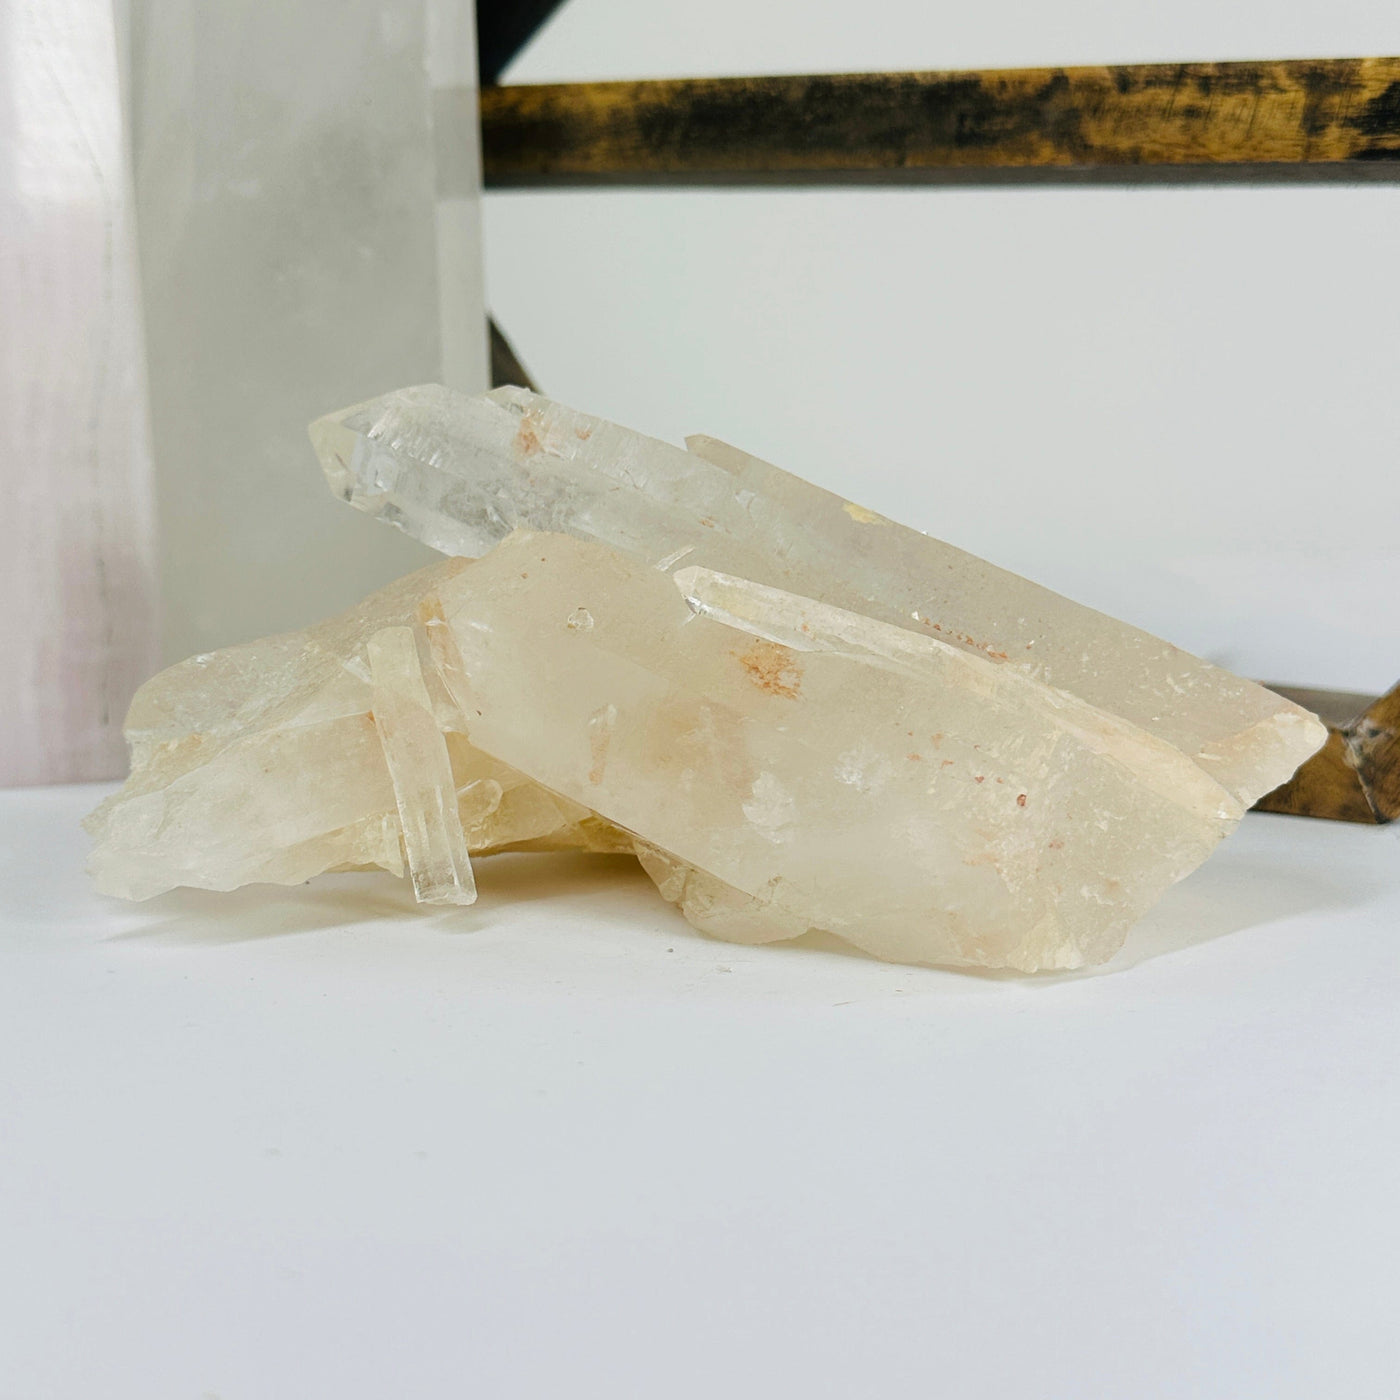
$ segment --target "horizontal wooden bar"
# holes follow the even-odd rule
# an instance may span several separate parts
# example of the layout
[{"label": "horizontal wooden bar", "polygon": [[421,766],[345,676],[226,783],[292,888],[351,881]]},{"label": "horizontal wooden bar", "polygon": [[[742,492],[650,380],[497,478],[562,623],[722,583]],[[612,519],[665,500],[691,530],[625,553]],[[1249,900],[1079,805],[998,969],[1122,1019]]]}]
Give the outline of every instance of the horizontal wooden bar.
[{"label": "horizontal wooden bar", "polygon": [[667,80],[486,88],[481,94],[485,181],[489,187],[549,184],[1018,178],[1089,173],[1130,180],[1158,173],[1173,178],[1400,178],[1400,57],[980,71]]}]

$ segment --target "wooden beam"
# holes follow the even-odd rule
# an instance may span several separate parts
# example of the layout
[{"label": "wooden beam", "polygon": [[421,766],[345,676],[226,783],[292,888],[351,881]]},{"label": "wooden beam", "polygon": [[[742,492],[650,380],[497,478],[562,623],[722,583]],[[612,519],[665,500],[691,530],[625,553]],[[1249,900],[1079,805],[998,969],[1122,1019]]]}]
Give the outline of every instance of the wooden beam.
[{"label": "wooden beam", "polygon": [[1158,178],[1400,178],[1400,58],[1364,58],[953,72],[702,79],[498,87],[481,92],[486,184],[495,187],[544,184],[950,179],[1094,173],[1110,179]]},{"label": "wooden beam", "polygon": [[1372,824],[1385,823],[1400,817],[1400,684],[1383,696],[1376,698],[1274,687],[1279,692],[1316,712],[1329,724],[1327,745],[1300,768],[1292,779],[1256,804],[1259,810]]},{"label": "wooden beam", "polygon": [[497,83],[501,73],[561,4],[563,0],[476,0],[477,49],[479,80],[483,87]]}]

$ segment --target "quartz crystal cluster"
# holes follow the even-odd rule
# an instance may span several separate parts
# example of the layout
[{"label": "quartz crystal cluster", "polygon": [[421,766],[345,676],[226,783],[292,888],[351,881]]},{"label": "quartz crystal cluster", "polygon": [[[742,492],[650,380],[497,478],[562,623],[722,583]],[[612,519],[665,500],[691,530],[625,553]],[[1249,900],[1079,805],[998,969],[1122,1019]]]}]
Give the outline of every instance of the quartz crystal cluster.
[{"label": "quartz crystal cluster", "polygon": [[92,816],[94,874],[102,890],[138,899],[181,884],[224,890],[251,881],[299,882],[323,871],[376,867],[410,875],[420,901],[467,903],[476,897],[471,856],[506,850],[634,851],[661,893],[706,933],[754,944],[825,930],[885,959],[1032,970],[1076,967],[1111,957],[1134,920],[1232,830],[1249,804],[1288,777],[1326,738],[1316,717],[1269,691],[710,438],[677,448],[513,388],[474,398],[423,385],[318,420],[311,436],[332,488],[346,500],[450,555],[313,629],[189,659],[148,682],[128,715],[132,778]]}]

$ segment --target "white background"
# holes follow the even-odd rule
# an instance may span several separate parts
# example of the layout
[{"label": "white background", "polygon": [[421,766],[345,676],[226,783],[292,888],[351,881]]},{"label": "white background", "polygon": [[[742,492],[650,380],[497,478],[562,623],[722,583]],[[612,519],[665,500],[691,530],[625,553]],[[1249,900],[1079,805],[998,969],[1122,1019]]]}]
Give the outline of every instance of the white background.
[{"label": "white background", "polygon": [[[673,440],[695,431],[718,435],[888,513],[1258,678],[1378,692],[1400,677],[1400,395],[1400,184],[1354,188],[1099,188],[522,192],[486,196],[487,300],[534,376],[551,396]],[[1303,5],[994,0],[968,7],[909,0],[732,0],[660,5],[647,0],[570,0],[506,77],[510,81],[1400,53],[1400,12],[1375,0]]]}]

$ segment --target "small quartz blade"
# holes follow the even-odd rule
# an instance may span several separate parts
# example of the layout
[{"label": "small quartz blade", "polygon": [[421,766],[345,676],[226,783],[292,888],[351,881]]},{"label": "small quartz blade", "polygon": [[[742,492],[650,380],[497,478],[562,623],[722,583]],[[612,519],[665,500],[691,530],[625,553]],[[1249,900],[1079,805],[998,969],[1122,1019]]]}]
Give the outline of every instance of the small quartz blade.
[{"label": "small quartz blade", "polygon": [[476,886],[460,817],[451,764],[444,736],[437,724],[422,671],[414,628],[400,626],[383,629],[370,637],[367,648],[371,677],[373,716],[393,786],[415,898],[424,903],[470,904],[476,900]]}]

